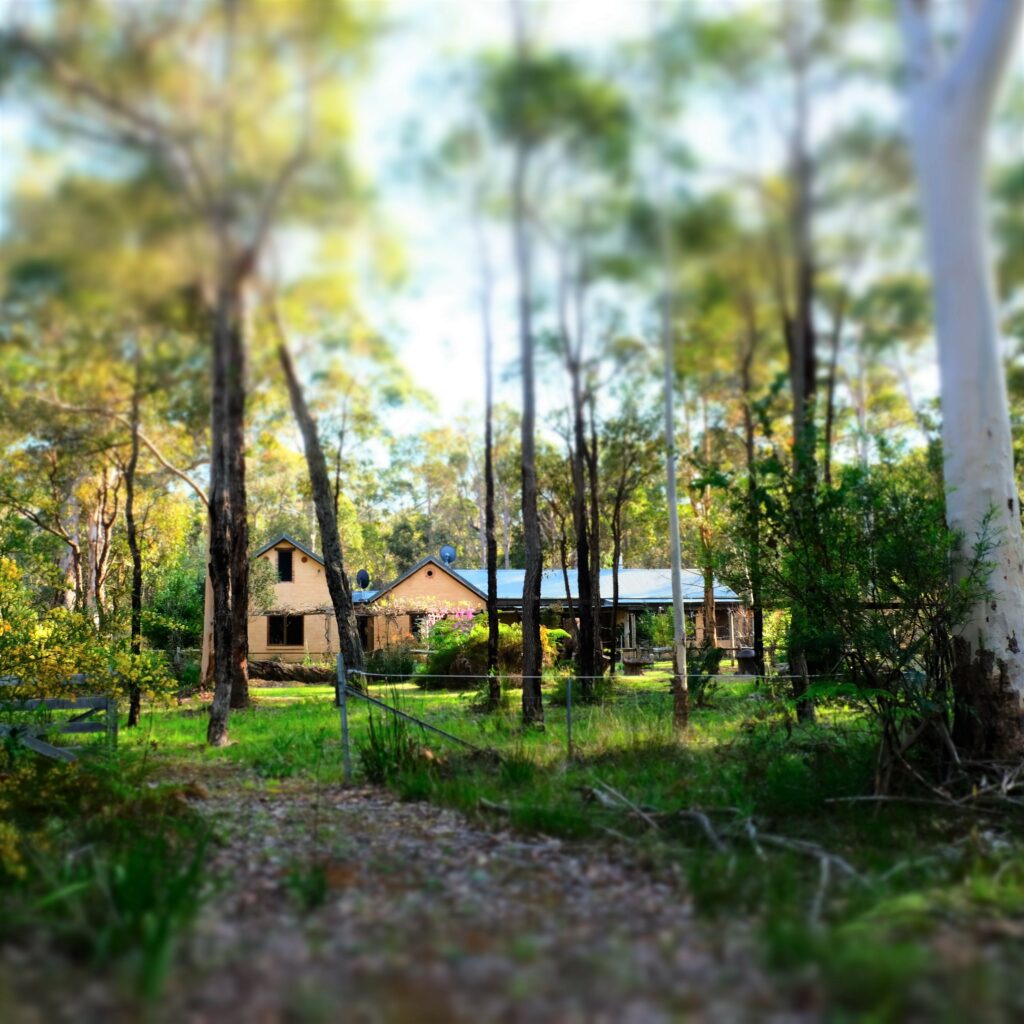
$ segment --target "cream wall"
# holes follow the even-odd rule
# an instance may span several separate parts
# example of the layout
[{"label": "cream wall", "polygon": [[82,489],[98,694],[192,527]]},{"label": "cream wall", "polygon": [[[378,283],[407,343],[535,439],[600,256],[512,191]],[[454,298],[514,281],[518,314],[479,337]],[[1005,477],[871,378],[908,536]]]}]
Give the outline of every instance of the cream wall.
[{"label": "cream wall", "polygon": [[485,609],[486,602],[460,581],[444,570],[433,564],[426,564],[388,592],[383,599],[410,604],[416,603],[420,611],[427,611],[437,605],[446,603],[463,604],[476,610]]},{"label": "cream wall", "polygon": [[277,569],[277,550],[291,550],[293,554],[293,581],[275,583],[273,608],[275,612],[310,612],[321,609],[328,609],[305,615],[303,644],[294,646],[268,646],[268,616],[264,615],[250,617],[248,629],[250,658],[257,660],[275,659],[290,662],[302,661],[307,654],[315,657],[336,653],[338,649],[338,634],[323,566],[291,544],[283,541],[261,556]]},{"label": "cream wall", "polygon": [[274,589],[275,593],[274,610],[295,610],[299,611],[329,607],[331,602],[323,565],[286,542],[282,542],[260,557],[267,560],[277,569],[277,550],[291,550],[293,554],[293,582],[276,582]]},{"label": "cream wall", "polygon": [[317,658],[335,654],[339,651],[338,630],[332,609],[324,613],[304,615],[304,644],[294,646],[268,645],[268,615],[251,616],[248,623],[249,655],[251,660],[277,660],[287,662],[300,662],[308,655]]}]

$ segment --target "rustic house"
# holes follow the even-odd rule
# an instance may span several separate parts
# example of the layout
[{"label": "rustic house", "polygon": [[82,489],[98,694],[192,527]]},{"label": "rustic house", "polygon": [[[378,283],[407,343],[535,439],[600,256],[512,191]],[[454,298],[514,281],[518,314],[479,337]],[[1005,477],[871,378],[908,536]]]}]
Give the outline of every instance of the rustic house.
[{"label": "rustic house", "polygon": [[[265,613],[249,617],[249,649],[252,659],[292,661],[333,654],[338,651],[338,635],[321,556],[284,533],[260,548],[253,557],[271,560],[278,573],[273,604]],[[486,605],[487,574],[485,569],[463,569],[430,555],[379,589],[353,589],[353,599],[364,649],[370,652],[417,635],[417,626],[426,615],[463,609],[482,612]],[[612,621],[612,569],[601,571],[602,630],[610,639],[612,627],[620,629],[624,648],[636,645],[637,616],[646,610],[660,611],[672,605],[671,578],[669,569],[619,569],[619,607],[614,625]],[[750,614],[733,590],[716,583],[715,643],[732,649],[749,642]],[[542,573],[541,608],[553,625],[565,622],[577,597],[575,571],[571,569],[565,575],[559,567]],[[497,575],[498,612],[503,621],[518,621],[521,611],[524,570],[499,568]],[[703,638],[703,578],[695,569],[683,569],[684,604],[699,643]]]}]

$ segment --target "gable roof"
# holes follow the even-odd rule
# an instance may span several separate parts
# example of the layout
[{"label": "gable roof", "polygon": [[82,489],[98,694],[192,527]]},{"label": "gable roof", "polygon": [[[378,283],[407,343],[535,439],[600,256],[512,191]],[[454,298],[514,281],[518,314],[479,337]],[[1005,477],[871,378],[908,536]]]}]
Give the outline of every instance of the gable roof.
[{"label": "gable roof", "polygon": [[251,557],[255,558],[259,557],[282,542],[286,542],[313,559],[321,565],[325,565],[323,557],[285,533],[282,533],[267,543],[254,553]]},{"label": "gable roof", "polygon": [[[374,594],[372,600],[376,601],[389,592],[422,568],[429,564],[438,568],[458,583],[471,591],[486,602],[487,597],[486,590],[481,591],[476,584],[455,570],[446,565],[433,556],[427,556]],[[486,571],[483,584],[486,588]]]}]

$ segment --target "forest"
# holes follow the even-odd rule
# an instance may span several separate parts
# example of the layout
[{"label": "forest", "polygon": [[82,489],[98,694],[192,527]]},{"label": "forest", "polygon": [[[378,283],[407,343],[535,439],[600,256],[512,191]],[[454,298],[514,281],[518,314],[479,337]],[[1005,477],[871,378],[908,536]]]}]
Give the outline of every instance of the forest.
[{"label": "forest", "polygon": [[1024,1017],[1017,967],[1024,952],[1024,304],[1024,76],[1019,35],[1024,0],[493,0],[0,0],[0,1019],[292,1021],[1013,1021]]}]

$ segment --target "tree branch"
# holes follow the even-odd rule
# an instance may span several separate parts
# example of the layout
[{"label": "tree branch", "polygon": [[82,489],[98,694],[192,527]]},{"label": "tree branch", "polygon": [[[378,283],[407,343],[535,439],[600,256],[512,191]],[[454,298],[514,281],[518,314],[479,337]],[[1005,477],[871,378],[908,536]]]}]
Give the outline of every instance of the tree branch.
[{"label": "tree branch", "polygon": [[[146,447],[161,466],[173,475],[188,485],[199,498],[205,507],[209,508],[209,501],[205,492],[195,480],[182,470],[170,463],[153,441],[143,431],[137,430],[139,441]],[[130,429],[132,425],[127,417],[110,409],[85,406],[75,406],[52,399],[37,396],[37,399],[62,411],[108,418]]]}]

